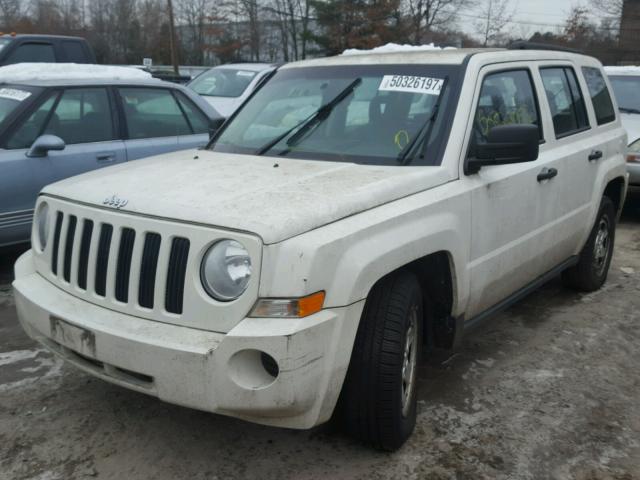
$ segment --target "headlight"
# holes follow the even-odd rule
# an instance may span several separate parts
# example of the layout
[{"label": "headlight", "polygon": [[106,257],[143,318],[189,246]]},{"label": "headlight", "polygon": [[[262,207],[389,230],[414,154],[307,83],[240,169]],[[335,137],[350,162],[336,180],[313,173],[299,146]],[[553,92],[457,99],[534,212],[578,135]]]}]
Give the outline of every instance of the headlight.
[{"label": "headlight", "polygon": [[243,245],[235,240],[226,239],[219,241],[209,248],[203,259],[201,267],[201,280],[204,288],[210,296],[220,301],[230,301],[239,297],[247,288],[251,275],[252,268],[250,255]]},{"label": "headlight", "polygon": [[49,207],[47,202],[41,202],[38,207],[36,214],[35,224],[36,234],[38,245],[39,250],[42,251],[45,249],[47,243],[49,231]]}]

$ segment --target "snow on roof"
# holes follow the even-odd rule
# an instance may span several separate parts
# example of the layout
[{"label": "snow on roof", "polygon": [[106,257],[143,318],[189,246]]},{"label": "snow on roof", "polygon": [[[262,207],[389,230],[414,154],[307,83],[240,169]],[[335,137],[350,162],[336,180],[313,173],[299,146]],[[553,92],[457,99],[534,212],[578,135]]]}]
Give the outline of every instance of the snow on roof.
[{"label": "snow on roof", "polygon": [[357,55],[375,53],[386,53],[407,52],[426,51],[455,50],[455,47],[436,47],[433,43],[421,45],[412,45],[404,44],[402,45],[394,43],[387,43],[385,45],[366,50],[354,49],[347,49],[340,55]]},{"label": "snow on roof", "polygon": [[604,68],[606,73],[609,75],[640,75],[640,66],[605,66]]},{"label": "snow on roof", "polygon": [[64,81],[77,80],[147,80],[152,78],[150,73],[131,67],[110,66],[87,64],[63,63],[20,63],[0,67],[0,82],[18,82],[60,80]]}]

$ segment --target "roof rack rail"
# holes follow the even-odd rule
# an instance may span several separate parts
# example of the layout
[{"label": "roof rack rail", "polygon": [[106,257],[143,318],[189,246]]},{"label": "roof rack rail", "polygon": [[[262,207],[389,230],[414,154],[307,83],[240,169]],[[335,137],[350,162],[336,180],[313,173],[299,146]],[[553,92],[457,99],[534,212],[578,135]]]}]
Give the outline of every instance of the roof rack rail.
[{"label": "roof rack rail", "polygon": [[556,45],[537,42],[532,42],[520,40],[511,43],[507,48],[510,50],[543,50],[560,51],[580,54],[584,53],[582,51],[568,47],[560,46]]}]

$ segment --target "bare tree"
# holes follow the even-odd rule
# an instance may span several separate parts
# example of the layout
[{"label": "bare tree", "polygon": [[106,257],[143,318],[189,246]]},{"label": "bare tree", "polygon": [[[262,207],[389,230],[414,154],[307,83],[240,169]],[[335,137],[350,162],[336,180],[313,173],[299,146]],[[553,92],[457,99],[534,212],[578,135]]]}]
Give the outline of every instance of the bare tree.
[{"label": "bare tree", "polygon": [[590,4],[597,10],[605,14],[619,19],[622,13],[623,9],[624,0],[590,0]]},{"label": "bare tree", "polygon": [[495,43],[502,38],[509,36],[506,27],[511,21],[514,15],[514,10],[509,8],[509,0],[486,0],[484,4],[480,9],[478,16],[479,20],[475,24],[476,32],[481,36],[483,45],[487,46]]},{"label": "bare tree", "polygon": [[414,43],[419,44],[423,42],[424,33],[438,28],[442,29],[450,27],[455,20],[457,12],[462,8],[468,6],[472,3],[470,0],[405,0],[405,9],[408,14],[411,27],[411,36]]},{"label": "bare tree", "polygon": [[0,0],[0,27],[4,29],[12,30],[21,17],[25,14],[26,6],[24,0]]}]

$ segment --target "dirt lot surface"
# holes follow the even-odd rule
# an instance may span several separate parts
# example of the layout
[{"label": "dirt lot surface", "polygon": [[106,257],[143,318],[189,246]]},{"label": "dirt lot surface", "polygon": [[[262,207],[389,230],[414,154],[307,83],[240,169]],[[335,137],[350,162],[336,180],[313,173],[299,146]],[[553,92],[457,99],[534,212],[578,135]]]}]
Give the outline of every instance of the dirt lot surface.
[{"label": "dirt lot surface", "polygon": [[432,358],[421,368],[418,426],[411,440],[398,452],[386,455],[360,446],[331,425],[300,432],[270,428],[166,404],[152,398],[102,382],[65,365],[25,337],[18,324],[9,283],[15,254],[5,254],[0,263],[0,479],[193,479],[268,478],[281,479],[406,478],[443,479],[544,479],[623,480],[640,479],[640,195],[636,194],[627,205],[618,233],[616,252],[608,282],[600,292],[580,295],[563,289],[559,281],[554,281],[476,331],[455,355]]}]

